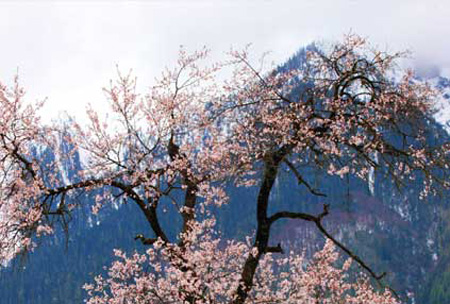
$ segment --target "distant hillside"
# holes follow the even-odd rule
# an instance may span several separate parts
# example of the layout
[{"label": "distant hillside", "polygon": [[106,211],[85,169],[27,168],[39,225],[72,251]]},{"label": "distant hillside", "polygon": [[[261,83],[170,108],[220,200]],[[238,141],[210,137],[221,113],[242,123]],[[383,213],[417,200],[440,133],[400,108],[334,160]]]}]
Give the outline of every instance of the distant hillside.
[{"label": "distant hillside", "polygon": [[[331,204],[330,215],[324,222],[336,237],[351,248],[378,272],[388,271],[388,280],[397,291],[414,292],[417,304],[450,303],[450,226],[449,193],[444,193],[442,197],[431,197],[422,202],[418,198],[421,188],[411,185],[399,192],[392,181],[384,178],[382,170],[373,173],[369,182],[365,183],[350,175],[340,177],[330,177],[313,167],[307,167],[305,171],[311,179],[323,185],[320,190],[328,195],[326,199],[312,195],[285,174],[278,179],[271,198],[274,202],[272,211],[288,207],[292,211],[319,213],[323,202]],[[126,251],[144,248],[132,238],[139,233],[149,233],[141,214],[133,204],[107,205],[98,216],[91,215],[89,211],[94,193],[76,198],[85,207],[74,212],[67,236],[61,228],[54,236],[44,240],[41,246],[24,258],[14,260],[9,268],[0,271],[0,298],[2,304],[21,304],[82,303],[84,296],[81,286],[92,279],[93,274],[102,273],[103,267],[112,262],[112,249],[120,247]],[[219,210],[218,224],[225,237],[243,237],[255,229],[255,205],[246,203],[254,200],[257,194],[255,188],[231,189],[231,202]],[[312,253],[323,243],[323,237],[307,222],[287,221],[277,223],[275,237],[286,248]],[[431,116],[426,123],[430,127],[426,138],[432,143],[448,141],[450,137],[442,124],[442,114],[438,123]],[[75,154],[71,164],[61,164],[64,173],[59,177],[69,183],[82,166],[79,154]],[[278,69],[286,70],[305,66],[306,50],[316,47],[312,45],[301,50]],[[450,88],[450,82],[442,77],[432,83],[444,91]],[[44,162],[54,158],[50,151],[35,151],[41,155]],[[160,223],[174,233],[171,222],[181,220],[174,216],[171,220]],[[294,94],[300,94],[310,84],[298,83]]]}]

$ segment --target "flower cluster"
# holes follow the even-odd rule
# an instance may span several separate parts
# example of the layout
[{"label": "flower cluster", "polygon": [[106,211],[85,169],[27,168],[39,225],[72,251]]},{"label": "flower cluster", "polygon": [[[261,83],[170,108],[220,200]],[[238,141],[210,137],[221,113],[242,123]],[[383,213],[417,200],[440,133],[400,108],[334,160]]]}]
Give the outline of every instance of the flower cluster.
[{"label": "flower cluster", "polygon": [[[67,199],[81,191],[96,192],[91,212],[97,213],[104,205],[119,199],[133,203],[145,217],[151,229],[152,239],[141,234],[135,238],[152,247],[145,253],[128,257],[119,251],[115,252],[120,260],[113,264],[107,278],[97,277],[95,284],[86,286],[90,293],[89,303],[280,303],[368,303],[396,303],[389,292],[375,293],[366,279],[351,283],[345,279],[348,266],[335,268],[336,256],[329,242],[307,267],[301,255],[291,254],[285,259],[274,258],[282,248],[270,246],[271,225],[282,219],[309,221],[376,279],[381,280],[365,263],[331,235],[321,222],[329,212],[327,204],[319,215],[283,210],[269,215],[272,187],[284,168],[301,187],[305,187],[314,195],[324,196],[320,188],[320,180],[313,180],[310,168],[341,177],[351,174],[366,180],[376,170],[389,176],[399,185],[414,179],[424,182],[424,197],[439,187],[449,187],[449,144],[431,146],[426,139],[427,118],[436,93],[426,85],[414,81],[409,71],[398,81],[392,81],[391,71],[398,56],[372,50],[364,39],[351,35],[327,52],[320,50],[311,51],[304,66],[296,71],[257,70],[250,62],[247,50],[230,52],[230,59],[222,63],[208,64],[208,49],[188,54],[183,48],[173,70],[168,68],[146,94],[136,93],[136,80],[130,75],[120,75],[105,92],[110,105],[110,113],[104,118],[92,107],[87,110],[88,122],[84,127],[74,122],[69,124],[69,135],[62,126],[49,128],[40,123],[37,112],[41,105],[27,105],[17,81],[12,90],[0,84],[0,265],[22,251],[33,248],[33,238],[52,233],[54,218],[65,218],[78,203]],[[213,231],[214,219],[199,220],[199,212],[206,216],[210,207],[226,204],[228,200],[227,186],[256,186],[258,194],[254,201],[238,203],[254,203],[256,207],[256,232],[252,242],[222,241]],[[177,239],[170,239],[166,230],[160,223],[161,216],[175,216],[165,212],[170,204],[182,219]],[[62,160],[72,158],[76,150],[84,155],[83,169],[69,179],[61,168]],[[74,149],[62,150],[57,139],[62,137]],[[231,77],[222,81],[217,73],[231,69]],[[43,162],[44,151],[54,154],[54,159]],[[296,90],[301,84],[304,88],[300,93]]]},{"label": "flower cluster", "polygon": [[[186,237],[187,245],[184,249],[177,246],[164,246],[160,239],[143,254],[135,253],[129,257],[119,249],[114,252],[118,259],[109,267],[107,277],[97,276],[94,284],[85,284],[84,289],[88,291],[88,304],[175,303],[202,303],[206,304],[217,303],[232,303],[244,263],[249,254],[257,254],[249,242],[230,241],[222,240],[218,236],[214,236],[214,221],[210,219],[203,222],[197,222]],[[377,291],[370,284],[368,278],[361,274],[355,279],[349,279],[351,260],[347,260],[342,266],[338,266],[338,253],[331,241],[327,241],[322,250],[316,252],[312,260],[308,261],[303,255],[292,252],[287,255],[266,254],[261,260],[255,278],[255,284],[245,303],[346,303],[350,304],[365,303],[395,304],[400,302],[388,291]]]}]

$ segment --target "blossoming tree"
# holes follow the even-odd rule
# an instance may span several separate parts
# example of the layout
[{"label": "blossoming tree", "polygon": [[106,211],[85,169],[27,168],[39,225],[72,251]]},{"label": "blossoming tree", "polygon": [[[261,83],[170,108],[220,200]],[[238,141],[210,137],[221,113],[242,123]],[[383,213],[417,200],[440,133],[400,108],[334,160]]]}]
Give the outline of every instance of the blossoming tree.
[{"label": "blossoming tree", "polygon": [[[432,110],[434,93],[428,86],[415,82],[409,72],[394,82],[391,72],[398,54],[393,55],[370,49],[362,38],[351,36],[327,51],[310,51],[307,62],[301,69],[282,72],[258,70],[251,65],[246,51],[231,51],[229,61],[210,65],[205,64],[208,52],[204,50],[190,54],[182,50],[175,68],[166,70],[155,86],[144,97],[136,93],[134,78],[122,75],[106,92],[111,108],[109,119],[102,120],[93,108],[88,110],[89,124],[85,127],[74,123],[72,134],[64,139],[74,146],[73,152],[60,151],[55,139],[61,132],[60,128],[41,125],[37,111],[42,104],[27,105],[17,81],[14,88],[0,87],[2,125],[0,129],[0,260],[4,262],[33,247],[36,238],[53,232],[53,219],[66,217],[78,205],[69,199],[80,191],[103,190],[96,196],[92,212],[98,212],[104,204],[121,198],[134,202],[145,217],[149,227],[148,235],[139,234],[135,239],[150,247],[145,253],[128,256],[117,249],[118,262],[113,263],[106,278],[97,276],[94,284],[85,285],[91,303],[397,303],[391,292],[371,287],[369,277],[382,285],[383,274],[379,275],[348,248],[329,233],[322,222],[330,212],[327,204],[319,215],[284,210],[269,214],[270,196],[274,183],[282,168],[287,168],[294,179],[314,195],[325,196],[302,169],[306,164],[333,175],[353,174],[365,180],[374,168],[391,177],[400,185],[415,178],[423,182],[423,196],[448,186],[449,144],[431,147],[425,140],[426,120]],[[241,202],[256,205],[257,232],[245,242],[222,239],[215,229],[210,207],[227,203],[227,192],[231,182],[237,187],[258,187],[258,194],[253,202]],[[284,253],[281,244],[271,244],[271,227],[282,219],[311,221],[328,240],[323,250],[318,252],[308,266],[302,254]],[[89,156],[84,169],[68,182],[58,177],[58,161],[72,156],[76,150]],[[182,220],[177,238],[171,239],[160,221],[167,201],[173,204]],[[56,155],[54,162],[44,163],[39,160],[39,149],[51,149]],[[348,280],[351,261],[367,273],[356,280]],[[336,246],[350,259],[341,268],[337,263]],[[217,74],[224,69],[232,69],[232,77],[223,81],[217,79]],[[300,94],[294,94],[299,82],[306,85]]]}]

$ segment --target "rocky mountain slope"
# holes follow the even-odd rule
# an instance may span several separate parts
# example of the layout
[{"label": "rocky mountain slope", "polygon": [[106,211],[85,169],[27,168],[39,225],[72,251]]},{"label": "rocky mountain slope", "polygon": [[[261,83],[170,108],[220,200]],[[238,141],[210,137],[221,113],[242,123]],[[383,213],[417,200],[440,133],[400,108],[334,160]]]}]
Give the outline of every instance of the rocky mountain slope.
[{"label": "rocky mountain slope", "polygon": [[[391,181],[384,178],[381,173],[373,172],[367,184],[349,175],[331,178],[311,168],[310,172],[316,181],[320,181],[321,191],[328,195],[326,199],[312,195],[288,177],[288,168],[282,168],[287,172],[278,179],[271,199],[275,200],[274,209],[287,209],[319,214],[323,202],[331,204],[330,215],[324,223],[337,238],[350,247],[376,271],[388,273],[387,279],[394,288],[404,294],[408,292],[414,294],[410,302],[429,304],[440,303],[450,303],[450,265],[450,196],[447,192],[440,197],[430,197],[423,201],[418,199],[420,187],[411,185],[399,192]],[[27,256],[14,260],[9,267],[0,271],[0,302],[5,304],[34,303],[82,303],[85,295],[80,286],[92,279],[92,274],[100,273],[113,259],[112,249],[120,247],[127,251],[143,248],[133,238],[144,227],[142,215],[133,204],[108,205],[97,217],[88,213],[93,196],[85,195],[78,198],[85,207],[74,212],[67,235],[61,228],[53,237],[43,240],[41,246]],[[232,189],[230,203],[222,208],[218,222],[219,227],[225,237],[243,237],[255,229],[254,205],[244,203],[256,198],[256,189]],[[274,237],[286,248],[310,252],[320,247],[324,240],[313,225],[298,221],[284,221],[277,225]],[[428,80],[442,92],[442,108],[436,114],[435,119],[430,118],[428,140],[432,142],[449,141],[449,109],[445,106],[450,97],[450,80],[439,76]],[[61,178],[70,183],[75,171],[83,166],[77,153],[71,164],[61,163]],[[280,70],[296,68],[305,64],[306,49],[301,50],[279,68]],[[37,151],[47,161],[53,158],[51,152]],[[308,85],[298,83],[298,93]],[[162,226],[170,226],[170,222],[162,222]]]}]

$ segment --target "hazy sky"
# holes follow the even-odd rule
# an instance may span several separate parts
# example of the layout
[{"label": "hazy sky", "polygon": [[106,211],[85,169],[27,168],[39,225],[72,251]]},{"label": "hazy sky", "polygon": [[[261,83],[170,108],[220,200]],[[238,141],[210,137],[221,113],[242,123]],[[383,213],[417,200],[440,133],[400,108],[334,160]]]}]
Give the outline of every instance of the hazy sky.
[{"label": "hazy sky", "polygon": [[56,117],[59,110],[67,110],[70,114],[81,115],[88,102],[99,106],[104,99],[102,90],[116,74],[116,64],[123,70],[133,69],[142,92],[147,87],[165,66],[170,66],[176,57],[180,44],[191,50],[207,45],[219,59],[231,46],[240,47],[252,42],[255,53],[271,51],[271,59],[280,63],[302,46],[314,40],[326,41],[340,38],[350,31],[364,36],[384,50],[412,50],[422,65],[439,65],[448,76],[450,69],[450,2],[443,0],[389,0],[367,1],[360,0],[226,1],[111,1],[56,1],[52,2],[34,1],[0,2],[0,81],[10,83],[17,70],[28,93],[27,98],[33,100],[48,98],[45,117]]}]

